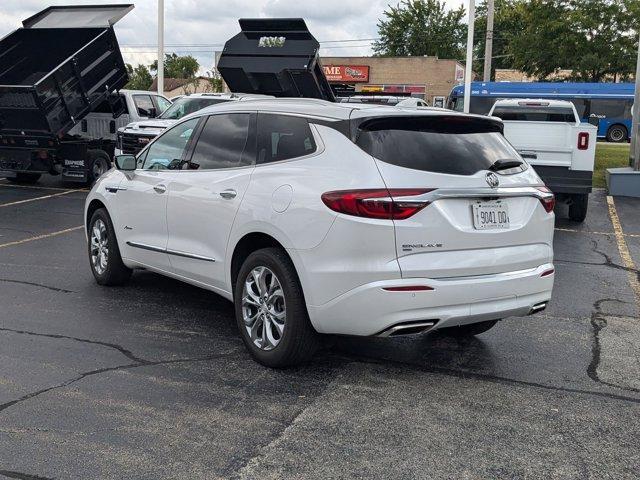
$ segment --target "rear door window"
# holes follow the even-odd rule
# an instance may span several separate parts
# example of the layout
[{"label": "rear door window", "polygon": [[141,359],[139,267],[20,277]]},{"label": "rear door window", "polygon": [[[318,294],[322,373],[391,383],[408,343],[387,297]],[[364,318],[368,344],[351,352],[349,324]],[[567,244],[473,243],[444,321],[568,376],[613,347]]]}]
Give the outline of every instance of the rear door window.
[{"label": "rear door window", "polygon": [[228,168],[234,168],[252,165],[255,163],[255,136],[250,135],[250,125],[251,115],[246,113],[212,115],[208,118],[197,141],[189,166],[190,169],[201,170],[210,170]]},{"label": "rear door window", "polygon": [[274,114],[258,114],[258,163],[266,163],[291,159],[308,155],[316,151],[316,144],[310,127],[306,118]]},{"label": "rear door window", "polygon": [[356,144],[363,150],[381,161],[401,167],[436,173],[463,175],[472,175],[491,166],[498,160],[522,160],[519,154],[507,141],[502,134],[500,124],[481,119],[451,116],[414,116],[412,117],[385,117],[366,120],[359,125],[356,137]]},{"label": "rear door window", "polygon": [[573,110],[569,108],[531,107],[517,107],[506,106],[495,108],[492,115],[508,121],[529,121],[576,123],[576,120]]}]

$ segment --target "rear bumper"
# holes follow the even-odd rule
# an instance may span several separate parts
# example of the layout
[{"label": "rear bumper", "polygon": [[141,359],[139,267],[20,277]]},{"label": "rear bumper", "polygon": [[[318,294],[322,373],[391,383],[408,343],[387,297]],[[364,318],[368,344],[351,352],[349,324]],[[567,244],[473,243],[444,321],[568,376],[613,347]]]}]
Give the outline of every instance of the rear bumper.
[{"label": "rear bumper", "polygon": [[[353,335],[375,335],[397,324],[428,320],[436,320],[435,329],[529,314],[534,306],[549,301],[551,297],[554,275],[540,276],[546,271],[553,268],[553,264],[549,263],[532,269],[506,273],[446,279],[410,278],[373,282],[356,288],[323,305],[308,307],[310,318],[316,330],[322,333]],[[427,285],[434,290],[408,292],[402,291],[388,292],[383,287],[411,286]]]},{"label": "rear bumper", "polygon": [[555,193],[581,194],[590,193],[592,190],[592,171],[572,170],[566,167],[550,166],[542,166],[532,165],[534,169],[548,187]]}]

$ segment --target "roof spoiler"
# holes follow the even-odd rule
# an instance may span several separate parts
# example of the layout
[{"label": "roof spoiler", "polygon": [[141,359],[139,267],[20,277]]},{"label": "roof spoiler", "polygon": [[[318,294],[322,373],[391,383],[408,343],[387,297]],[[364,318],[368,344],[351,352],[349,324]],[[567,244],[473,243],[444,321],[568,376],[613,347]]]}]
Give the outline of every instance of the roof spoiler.
[{"label": "roof spoiler", "polygon": [[317,98],[331,101],[335,99],[319,60],[319,43],[310,33],[304,20],[300,18],[283,18],[279,19],[239,19],[241,32],[226,42],[218,63],[217,68],[231,92],[271,95],[278,97],[296,97]]}]

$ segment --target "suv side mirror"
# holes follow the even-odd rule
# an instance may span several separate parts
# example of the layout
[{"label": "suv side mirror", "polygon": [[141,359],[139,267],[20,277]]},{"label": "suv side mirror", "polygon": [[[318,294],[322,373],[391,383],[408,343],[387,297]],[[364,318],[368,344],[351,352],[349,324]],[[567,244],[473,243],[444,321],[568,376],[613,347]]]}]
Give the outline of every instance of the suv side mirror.
[{"label": "suv side mirror", "polygon": [[152,107],[148,109],[148,114],[150,118],[155,118],[158,116],[157,109],[154,107]]},{"label": "suv side mirror", "polygon": [[125,171],[134,171],[136,168],[136,158],[132,155],[127,154],[123,155],[119,155],[115,156],[115,164],[118,170]]}]

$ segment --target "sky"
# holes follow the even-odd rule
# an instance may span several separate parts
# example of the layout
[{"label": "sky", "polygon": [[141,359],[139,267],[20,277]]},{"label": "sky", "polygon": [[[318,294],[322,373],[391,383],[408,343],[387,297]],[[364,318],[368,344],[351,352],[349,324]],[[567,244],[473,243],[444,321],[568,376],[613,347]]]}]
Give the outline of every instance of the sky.
[{"label": "sky", "polygon": [[[354,56],[371,54],[371,40],[343,42],[345,40],[377,38],[377,22],[388,4],[397,5],[397,0],[165,0],[165,39],[166,51],[196,57],[201,65],[201,74],[213,67],[215,50],[220,50],[226,40],[239,32],[238,18],[265,17],[301,17],[305,19],[311,32],[321,43],[321,56]],[[157,31],[157,0],[140,0],[135,2],[135,9],[116,24],[116,34],[126,62],[135,65],[139,63],[149,64],[156,59]],[[50,5],[124,3],[128,0],[1,0],[0,5],[0,38],[21,26],[21,21]],[[457,8],[469,0],[444,0],[449,8]]]}]

